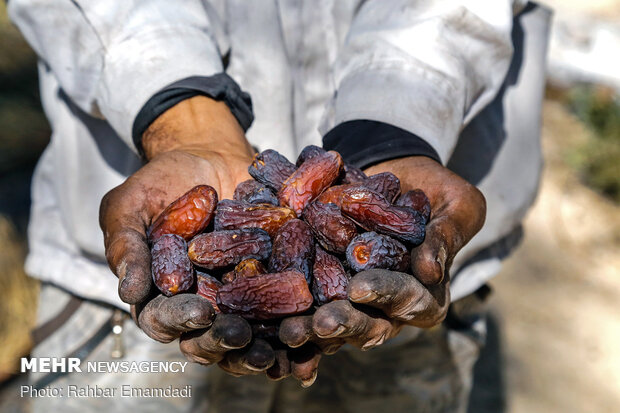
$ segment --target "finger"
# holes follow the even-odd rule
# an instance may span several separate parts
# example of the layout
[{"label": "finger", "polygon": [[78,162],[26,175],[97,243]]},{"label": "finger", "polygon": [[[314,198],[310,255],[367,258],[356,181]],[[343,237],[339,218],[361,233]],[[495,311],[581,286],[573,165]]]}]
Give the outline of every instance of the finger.
[{"label": "finger", "polygon": [[218,364],[222,369],[235,376],[250,375],[255,375],[263,372],[272,367],[275,361],[275,353],[271,346],[264,339],[255,339],[248,347],[238,350],[229,351]]},{"label": "finger", "polygon": [[453,259],[457,253],[481,228],[484,222],[486,211],[486,204],[483,196],[477,189],[467,183],[461,187],[451,188],[442,198],[445,204],[438,207],[437,211],[433,216],[426,228],[426,235],[423,243],[411,251],[411,265],[413,274],[425,285],[432,285],[439,284],[445,278],[449,276],[449,269]]},{"label": "finger", "polygon": [[187,358],[195,362],[208,365],[218,362],[222,360],[226,352],[236,349],[240,349],[246,346],[251,340],[251,328],[248,322],[236,315],[218,314],[215,318],[212,326],[207,330],[203,330],[195,331],[183,334],[180,339],[180,349]]},{"label": "finger", "polygon": [[409,274],[378,269],[373,269],[358,273],[351,280],[348,287],[348,294],[351,301],[371,306],[379,309],[389,317],[406,322],[417,327],[429,327],[439,324],[446,316],[450,300],[449,289],[449,283],[447,279],[439,285],[425,287],[414,277]]},{"label": "finger", "polygon": [[167,297],[160,295],[151,300],[141,309],[137,309],[137,314],[138,326],[150,337],[161,342],[169,342],[179,337],[182,332],[209,327],[212,323],[214,315],[214,310],[207,300],[193,294],[180,294],[172,297]]},{"label": "finger", "polygon": [[275,351],[275,358],[274,363],[266,372],[267,377],[272,380],[277,381],[285,378],[291,376],[291,364],[287,354],[287,349],[279,349]]},{"label": "finger", "polygon": [[340,338],[322,338],[317,336],[313,329],[313,316],[298,316],[284,319],[281,323],[279,331],[279,337],[281,342],[292,348],[296,348],[300,347],[308,342],[314,343],[324,354],[333,354],[344,344],[344,340]]},{"label": "finger", "polygon": [[279,336],[281,342],[292,348],[296,348],[300,347],[304,344],[311,338],[315,336],[312,326],[312,316],[299,316],[295,317],[290,317],[283,320],[280,325]]},{"label": "finger", "polygon": [[332,302],[318,308],[313,317],[313,330],[318,337],[328,339],[343,339],[348,343],[365,350],[375,347],[381,344],[387,339],[395,336],[400,330],[400,323],[388,319],[376,310],[369,308],[363,312],[353,307],[349,300],[341,300]]},{"label": "finger", "polygon": [[135,207],[140,204],[136,199],[129,207],[122,196],[123,192],[118,188],[111,191],[103,198],[100,208],[100,225],[104,235],[105,254],[110,268],[119,279],[119,285],[118,290],[121,300],[129,304],[135,304],[145,301],[152,292],[153,284],[151,277],[151,255],[146,241],[144,220],[140,213],[135,213]]},{"label": "finger", "polygon": [[315,382],[318,372],[318,367],[321,357],[321,352],[317,347],[311,344],[308,344],[299,348],[290,350],[289,353],[291,369],[291,375],[301,382],[302,387],[306,388],[311,386]]}]

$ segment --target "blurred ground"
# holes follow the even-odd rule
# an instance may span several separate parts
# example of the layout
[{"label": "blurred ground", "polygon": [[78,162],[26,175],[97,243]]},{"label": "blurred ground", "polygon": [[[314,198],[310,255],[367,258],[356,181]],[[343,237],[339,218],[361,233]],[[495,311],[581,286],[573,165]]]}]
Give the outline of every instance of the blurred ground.
[{"label": "blurred ground", "polygon": [[[506,262],[502,273],[491,282],[492,289],[489,347],[477,367],[477,387],[472,402],[472,412],[546,413],[553,412],[582,412],[610,413],[620,411],[620,279],[620,207],[584,186],[565,160],[567,151],[589,138],[590,132],[559,101],[547,100],[544,107],[543,145],[546,165],[538,198],[525,223],[525,235],[522,245]],[[502,367],[499,372],[496,363],[500,363]]]},{"label": "blurred ground", "polygon": [[[491,282],[494,290],[490,303],[489,344],[476,368],[476,385],[470,411],[476,413],[555,413],[590,412],[603,413],[620,411],[620,232],[620,207],[585,186],[571,158],[586,144],[594,141],[593,132],[569,110],[562,95],[551,94],[544,107],[543,142],[546,164],[539,196],[525,223],[525,236],[522,245],[506,263],[503,273]],[[22,266],[25,253],[25,227],[29,202],[29,182],[35,160],[46,143],[49,132],[39,109],[33,55],[19,36],[7,23],[4,11],[4,2],[0,2],[0,283],[3,287],[3,298],[0,302],[0,382],[17,368],[16,360],[29,352],[28,332],[33,320],[37,285],[23,274]],[[616,1],[572,2],[554,2],[560,6],[573,3],[577,12],[599,13],[603,17],[620,16],[620,4]]]}]

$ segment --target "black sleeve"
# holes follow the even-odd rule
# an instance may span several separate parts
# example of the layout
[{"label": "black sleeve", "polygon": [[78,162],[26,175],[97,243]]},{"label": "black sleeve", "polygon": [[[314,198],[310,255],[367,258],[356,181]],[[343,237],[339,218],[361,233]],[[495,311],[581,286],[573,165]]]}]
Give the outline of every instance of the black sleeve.
[{"label": "black sleeve", "polygon": [[407,131],[389,124],[370,120],[353,120],[341,124],[335,127],[323,137],[323,145],[326,150],[334,150],[340,153],[344,160],[360,168],[364,168],[380,162],[402,157],[419,155],[428,157],[440,162],[437,152],[423,139],[418,136]]},{"label": "black sleeve", "polygon": [[243,129],[247,131],[254,119],[250,95],[243,91],[235,81],[225,73],[220,73],[215,75],[206,77],[198,76],[186,78],[170,84],[150,98],[141,109],[135,118],[132,129],[132,138],[140,154],[143,154],[142,141],[142,135],[155,119],[171,107],[184,100],[199,95],[204,95],[225,102]]}]

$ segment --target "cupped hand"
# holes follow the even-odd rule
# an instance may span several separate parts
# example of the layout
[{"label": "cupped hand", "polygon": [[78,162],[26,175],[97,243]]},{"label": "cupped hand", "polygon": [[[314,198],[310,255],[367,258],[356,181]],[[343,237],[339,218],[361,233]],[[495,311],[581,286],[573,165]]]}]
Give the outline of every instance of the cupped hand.
[{"label": "cupped hand", "polygon": [[291,347],[302,346],[309,342],[328,353],[336,351],[344,342],[365,350],[381,345],[384,341],[397,335],[405,325],[423,328],[430,328],[442,322],[447,313],[450,302],[450,282],[449,269],[456,254],[482,227],[486,213],[486,204],[483,195],[473,186],[432,159],[424,157],[406,157],[378,164],[365,171],[368,175],[389,171],[393,173],[401,180],[402,193],[417,188],[423,189],[431,202],[432,212],[423,243],[411,250],[411,264],[412,274],[376,269],[360,272],[353,277],[348,287],[348,300],[335,301],[320,307],[312,316],[293,317],[283,322],[280,331],[280,340]]},{"label": "cupped hand", "polygon": [[204,364],[218,363],[236,374],[252,374],[265,370],[274,363],[274,351],[257,340],[253,341],[249,324],[242,317],[217,314],[207,300],[195,294],[181,294],[169,297],[159,294],[151,278],[151,258],[146,236],[147,228],[165,207],[196,185],[207,184],[216,190],[220,199],[231,198],[237,183],[250,178],[246,170],[254,154],[236,120],[224,103],[216,102],[205,97],[196,97],[181,102],[161,115],[145,132],[142,142],[147,163],[123,183],[106,194],[100,206],[100,225],[103,231],[106,255],[110,268],[119,278],[119,296],[125,302],[132,305],[132,314],[139,327],[150,337],[162,343],[180,339],[180,349],[190,360]]}]

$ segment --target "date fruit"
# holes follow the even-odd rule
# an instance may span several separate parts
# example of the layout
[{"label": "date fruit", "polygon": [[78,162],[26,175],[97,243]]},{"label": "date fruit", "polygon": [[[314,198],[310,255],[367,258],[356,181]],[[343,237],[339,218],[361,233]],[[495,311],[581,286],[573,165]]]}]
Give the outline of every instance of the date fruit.
[{"label": "date fruit", "polygon": [[281,207],[265,204],[251,204],[228,200],[222,200],[218,205],[215,212],[214,227],[215,231],[248,228],[259,228],[268,232],[270,236],[274,236],[281,226],[288,221],[295,218],[295,213],[290,209],[285,207]]},{"label": "date fruit", "polygon": [[288,159],[273,149],[269,149],[260,153],[255,156],[252,163],[248,169],[249,174],[256,180],[278,192],[282,186],[283,182],[295,172],[296,168]]},{"label": "date fruit", "polygon": [[172,296],[181,292],[187,291],[193,286],[194,278],[193,267],[187,255],[187,245],[185,240],[180,236],[173,234],[165,234],[156,239],[151,249],[151,267],[153,280],[155,284],[162,293],[167,296]]},{"label": "date fruit", "polygon": [[205,229],[211,221],[218,201],[217,193],[211,186],[205,185],[200,185],[195,187],[170,204],[158,217],[149,228],[147,232],[147,237],[151,243],[164,234],[175,234],[181,237],[187,241]]},{"label": "date fruit", "polygon": [[302,150],[297,159],[296,164],[297,167],[301,166],[302,163],[310,159],[322,154],[326,152],[324,149],[315,145],[308,145]]},{"label": "date fruit", "polygon": [[382,172],[369,177],[361,184],[365,187],[381,194],[390,202],[393,202],[400,193],[401,192],[400,181],[395,175],[389,172]]},{"label": "date fruit", "polygon": [[319,243],[327,250],[340,254],[344,253],[351,240],[357,235],[357,229],[355,223],[348,218],[342,215],[339,207],[332,203],[325,204],[317,201],[312,202],[304,211],[303,217],[310,227]]},{"label": "date fruit", "polygon": [[219,307],[217,305],[216,301],[217,291],[222,287],[222,283],[212,276],[204,272],[196,271],[197,287],[197,294],[208,300],[211,305],[216,313],[220,313]]},{"label": "date fruit", "polygon": [[199,235],[194,238],[189,244],[188,253],[189,259],[195,264],[203,268],[210,269],[218,269],[238,264],[245,259],[252,258],[259,260],[263,260],[269,257],[272,246],[270,236],[264,231],[257,228],[248,228],[246,229],[216,231]]},{"label": "date fruit", "polygon": [[264,185],[252,179],[241,182],[234,191],[233,199],[236,201],[245,202],[255,204],[265,203],[274,205],[278,205],[278,201],[276,195],[268,188]]},{"label": "date fruit", "polygon": [[314,240],[311,229],[305,222],[298,219],[294,219],[285,223],[280,229],[273,240],[273,246],[268,268],[270,272],[280,272],[286,269],[296,269],[304,274],[308,283],[311,284],[312,271],[312,267],[314,259]]},{"label": "date fruit", "polygon": [[350,164],[346,163],[344,165],[344,175],[342,179],[342,184],[353,184],[362,183],[368,178],[366,174],[360,169]]},{"label": "date fruit", "polygon": [[315,200],[324,204],[332,203],[340,208],[341,204],[341,200],[343,191],[350,188],[356,186],[352,184],[346,184],[344,185],[339,185],[333,186],[325,190],[325,191]]},{"label": "date fruit", "polygon": [[304,208],[323,191],[334,183],[340,174],[343,166],[343,161],[339,154],[332,151],[321,153],[303,163],[284,183],[278,194],[278,198],[281,205],[289,207],[294,210],[298,217],[302,214]]},{"label": "date fruit", "polygon": [[403,241],[411,243],[413,246],[418,245],[424,240],[425,232],[425,221],[421,214],[415,210],[408,207],[394,206],[380,194],[363,187],[354,187],[343,191],[341,209],[344,214],[368,231],[374,231],[397,238]]},{"label": "date fruit", "polygon": [[384,235],[378,234],[375,232],[366,232],[354,238],[347,248],[346,254],[348,262],[352,269],[358,272],[370,269],[379,268],[405,272],[409,268],[410,262],[410,256],[406,247],[401,243],[396,240]]},{"label": "date fruit", "polygon": [[318,305],[322,305],[335,300],[342,300],[347,299],[347,288],[350,278],[343,266],[338,258],[328,253],[321,248],[317,246],[313,270],[313,274],[312,293]]},{"label": "date fruit", "polygon": [[312,306],[313,298],[303,274],[295,269],[282,272],[265,274],[259,277],[237,278],[229,284],[224,284],[220,289],[217,295],[217,303],[220,309],[224,313],[238,314],[248,319],[265,320],[303,313]]},{"label": "date fruit", "polygon": [[431,207],[430,202],[428,198],[424,192],[420,189],[414,189],[403,194],[399,197],[395,204],[395,205],[400,206],[404,206],[412,208],[420,213],[424,219],[426,224],[430,219],[431,211]]}]

